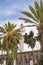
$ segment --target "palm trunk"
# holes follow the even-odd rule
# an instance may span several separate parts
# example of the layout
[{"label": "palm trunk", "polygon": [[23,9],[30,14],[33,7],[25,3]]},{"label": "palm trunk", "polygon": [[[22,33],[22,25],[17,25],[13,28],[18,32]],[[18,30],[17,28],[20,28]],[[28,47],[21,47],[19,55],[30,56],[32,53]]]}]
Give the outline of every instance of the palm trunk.
[{"label": "palm trunk", "polygon": [[7,50],[7,56],[6,61],[6,65],[8,65],[9,61],[9,50]]},{"label": "palm trunk", "polygon": [[15,62],[16,64],[14,65],[17,65],[17,49],[16,52],[16,57]]},{"label": "palm trunk", "polygon": [[30,52],[29,54],[29,65],[30,65]]},{"label": "palm trunk", "polygon": [[40,39],[41,48],[41,52],[43,52],[43,28],[40,26],[41,27],[37,28],[41,38]]},{"label": "palm trunk", "polygon": [[22,52],[20,52],[20,64],[22,65]]},{"label": "palm trunk", "polygon": [[43,51],[43,33],[41,33],[41,53],[40,60],[40,64],[43,65],[43,53],[42,55]]},{"label": "palm trunk", "polygon": [[[4,65],[6,65],[6,59],[4,55],[3,59],[4,57]],[[4,54],[5,56],[5,52],[4,50]]]},{"label": "palm trunk", "polygon": [[16,63],[17,59],[17,50],[16,52],[16,57],[14,61],[14,64],[12,65],[17,65],[17,61]]},{"label": "palm trunk", "polygon": [[38,30],[40,34],[41,39],[40,37],[41,42],[40,40],[41,47],[40,51],[41,49],[40,60],[40,65],[43,65],[43,57],[42,59],[43,55],[42,52],[43,54],[43,26],[41,27],[39,27]]},{"label": "palm trunk", "polygon": [[43,33],[41,33],[41,52],[43,52]]},{"label": "palm trunk", "polygon": [[33,65],[34,65],[34,57],[33,52],[34,54],[33,49],[32,47],[32,51],[33,61]]},{"label": "palm trunk", "polygon": [[[1,54],[3,58],[3,50],[1,50]],[[2,65],[3,59],[1,57],[1,65]]]}]

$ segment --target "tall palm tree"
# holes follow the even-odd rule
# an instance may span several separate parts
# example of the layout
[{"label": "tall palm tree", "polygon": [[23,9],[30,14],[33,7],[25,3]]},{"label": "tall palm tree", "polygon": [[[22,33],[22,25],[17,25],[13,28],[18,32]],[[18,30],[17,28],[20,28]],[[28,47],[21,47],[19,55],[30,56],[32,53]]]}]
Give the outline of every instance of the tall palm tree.
[{"label": "tall palm tree", "polygon": [[[42,51],[42,56],[40,52],[41,57],[39,57],[38,62],[40,65],[43,65],[43,53]],[[39,32],[37,36],[36,35],[36,40],[41,43],[41,36]]]},{"label": "tall palm tree", "polygon": [[24,38],[24,42],[28,44],[28,48],[30,46],[32,49],[32,53],[33,59],[33,63],[34,65],[34,60],[33,49],[35,46],[36,40],[34,34],[34,32],[32,31],[30,31],[29,35],[26,33],[25,32]]},{"label": "tall palm tree", "polygon": [[[8,59],[10,55],[10,51],[11,51],[11,55],[14,54],[15,50],[17,51],[18,47],[19,46],[17,46],[21,37],[20,29],[16,29],[16,25],[12,24],[9,22],[7,24],[5,23],[6,24],[2,27],[1,25],[0,28],[0,33],[3,33],[0,35],[0,39],[2,36],[3,42],[3,49],[7,51],[7,57]],[[8,60],[6,61],[8,62]],[[15,60],[15,57],[14,58]],[[7,64],[8,64],[9,63],[7,63]]]},{"label": "tall palm tree", "polygon": [[[20,18],[18,19],[24,20],[25,23],[29,23],[33,25],[33,23],[35,27],[36,26],[38,30],[39,34],[40,32],[41,38],[41,51],[43,51],[43,4],[42,0],[40,0],[40,4],[37,4],[39,3],[35,0],[34,5],[34,9],[31,5],[29,6],[30,12],[26,11],[22,11],[20,12],[28,17],[29,18]],[[31,26],[31,25],[30,24],[30,26]]]}]

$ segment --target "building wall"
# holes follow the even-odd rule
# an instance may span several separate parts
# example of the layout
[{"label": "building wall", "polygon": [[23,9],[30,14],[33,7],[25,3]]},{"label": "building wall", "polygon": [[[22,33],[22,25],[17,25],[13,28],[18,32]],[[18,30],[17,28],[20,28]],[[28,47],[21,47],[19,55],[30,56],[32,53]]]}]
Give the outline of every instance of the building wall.
[{"label": "building wall", "polygon": [[40,55],[40,51],[34,51],[33,53],[31,52],[26,52],[18,53],[17,55],[16,64],[19,65],[31,65],[32,62],[32,65],[33,65],[33,60],[35,64],[36,62],[37,64],[38,59],[39,61]]},{"label": "building wall", "polygon": [[[25,52],[17,53],[16,64],[17,65],[31,65],[32,62],[32,65],[33,65],[33,60],[35,64],[39,59],[40,57],[40,51],[34,51],[33,54],[31,50],[30,52]],[[6,60],[6,55],[3,55],[2,58],[4,60]],[[43,53],[43,52],[41,53],[42,55]],[[2,64],[5,65],[5,63]],[[1,59],[1,55],[0,57]]]}]

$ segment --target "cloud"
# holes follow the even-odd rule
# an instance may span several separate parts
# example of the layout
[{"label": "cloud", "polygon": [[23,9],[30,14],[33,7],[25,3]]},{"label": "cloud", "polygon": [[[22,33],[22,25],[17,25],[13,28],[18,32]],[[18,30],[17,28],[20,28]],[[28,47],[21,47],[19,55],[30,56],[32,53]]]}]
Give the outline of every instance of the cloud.
[{"label": "cloud", "polygon": [[12,15],[16,13],[17,5],[11,5],[13,6],[9,6],[3,9],[0,9],[0,14],[3,15],[7,16]]},{"label": "cloud", "polygon": [[3,14],[2,12],[3,15],[8,16],[12,15],[16,13],[16,11],[13,11],[15,10],[8,8],[10,9],[6,9],[4,12]]},{"label": "cloud", "polygon": [[[2,15],[7,16],[8,16],[16,14],[18,10],[20,12],[22,10],[28,10],[28,8],[24,3],[22,6],[19,4],[11,4],[7,6],[6,4],[4,8],[4,5],[1,9],[0,7],[0,15],[4,16]],[[8,0],[6,0],[6,1],[7,1]]]},{"label": "cloud", "polygon": [[20,17],[21,16],[23,15],[19,12],[23,10],[28,10],[28,7],[24,4],[21,6],[22,5],[17,3],[13,4],[15,3],[11,4],[13,3],[9,4],[8,6],[8,4],[1,6],[0,11],[0,21],[2,22],[9,19],[14,19],[15,18],[16,19]]}]

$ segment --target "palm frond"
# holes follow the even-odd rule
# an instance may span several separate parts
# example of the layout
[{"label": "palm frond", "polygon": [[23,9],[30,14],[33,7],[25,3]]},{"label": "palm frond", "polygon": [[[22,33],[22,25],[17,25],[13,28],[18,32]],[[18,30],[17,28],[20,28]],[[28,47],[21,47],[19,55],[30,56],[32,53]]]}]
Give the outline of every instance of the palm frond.
[{"label": "palm frond", "polygon": [[29,6],[29,8],[32,13],[36,18],[37,20],[38,18],[38,17],[35,10],[32,6]]},{"label": "palm frond", "polygon": [[37,1],[34,2],[36,12],[39,18],[40,21],[41,18],[41,10],[39,4],[38,5]]},{"label": "palm frond", "polygon": [[22,36],[21,33],[14,32],[14,35],[13,36],[17,38],[19,39],[17,40],[21,39]]},{"label": "palm frond", "polygon": [[4,27],[6,31],[6,32],[14,30],[15,26],[16,28],[16,23],[15,25],[10,23],[9,21],[8,24],[5,23]]},{"label": "palm frond", "polygon": [[34,20],[37,21],[37,19],[30,13],[26,11],[21,11],[21,13],[25,15]]},{"label": "palm frond", "polygon": [[25,23],[32,23],[37,24],[37,23],[25,18],[20,18],[18,19],[24,20]]},{"label": "palm frond", "polygon": [[8,23],[8,31],[11,31],[12,29],[12,25],[9,21]]},{"label": "palm frond", "polygon": [[40,0],[40,6],[42,15],[43,13],[43,4],[42,0]]},{"label": "palm frond", "polygon": [[42,1],[43,0],[40,0],[40,6],[42,9],[42,3],[43,5]]},{"label": "palm frond", "polygon": [[19,33],[21,32],[20,29],[16,29],[16,30],[13,31]]},{"label": "palm frond", "polygon": [[27,26],[23,26],[26,27],[32,27],[37,25],[25,25]]},{"label": "palm frond", "polygon": [[3,39],[3,49],[6,50],[7,49],[6,45],[7,47],[6,42],[6,36],[4,36]]},{"label": "palm frond", "polygon": [[14,29],[17,25],[18,24],[12,24],[12,29]]},{"label": "palm frond", "polygon": [[4,28],[7,33],[8,27],[8,26],[5,22]]},{"label": "palm frond", "polygon": [[2,27],[0,27],[0,32],[5,33],[5,29]]}]

